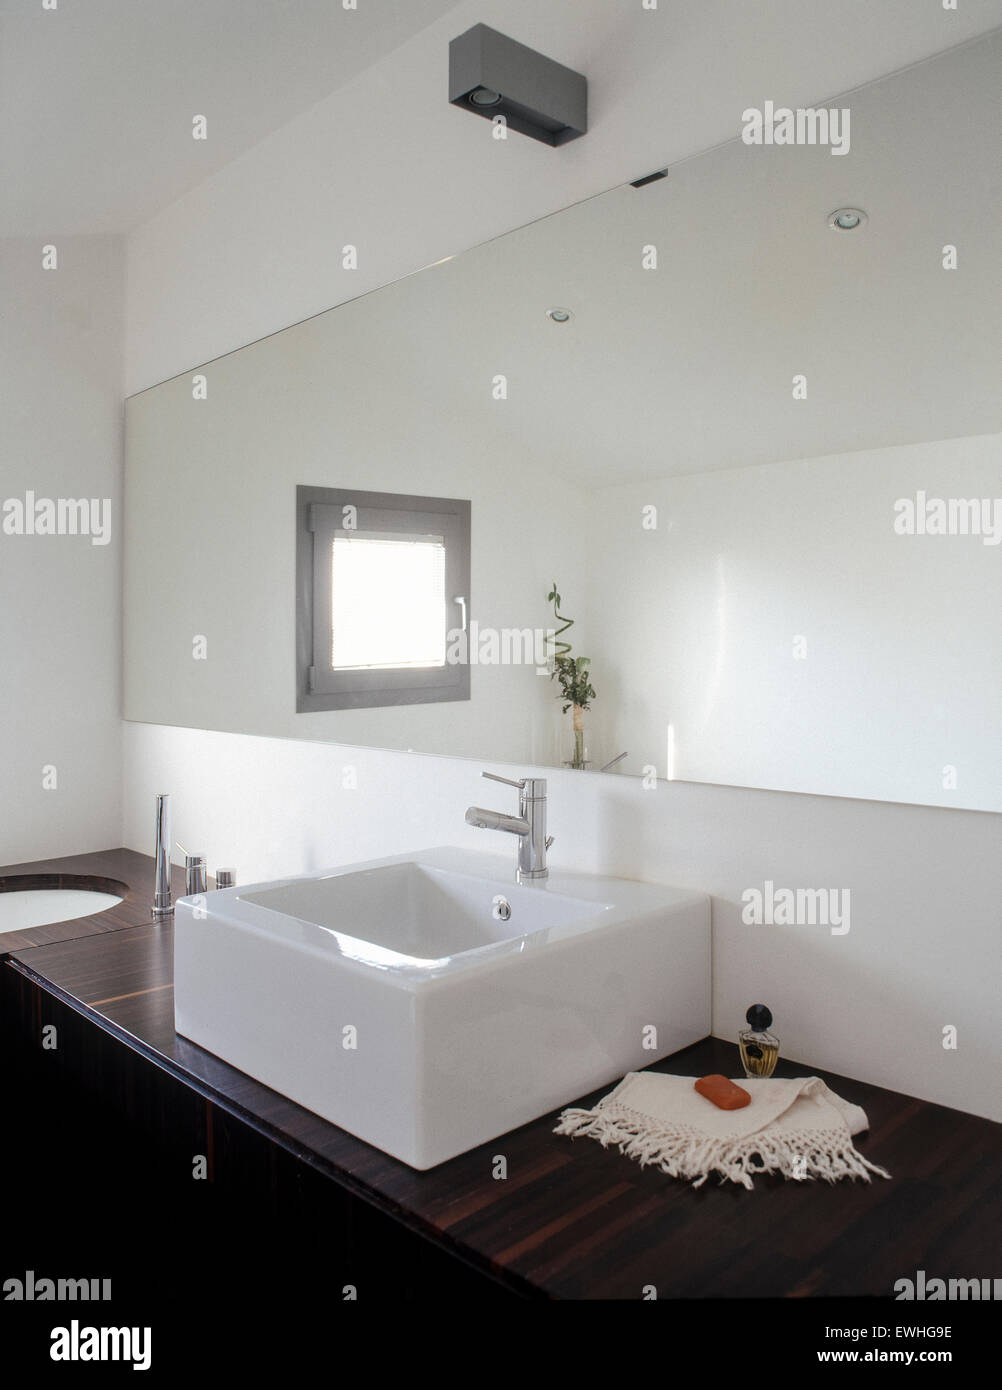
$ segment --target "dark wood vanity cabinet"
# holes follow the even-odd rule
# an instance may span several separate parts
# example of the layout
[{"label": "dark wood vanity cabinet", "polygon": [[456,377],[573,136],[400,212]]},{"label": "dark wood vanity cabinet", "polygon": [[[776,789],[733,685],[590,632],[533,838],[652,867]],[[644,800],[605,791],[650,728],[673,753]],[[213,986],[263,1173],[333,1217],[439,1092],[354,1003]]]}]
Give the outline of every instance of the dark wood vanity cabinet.
[{"label": "dark wood vanity cabinet", "polygon": [[[871,1128],[856,1144],[893,1179],[830,1185],[756,1177],[754,1191],[709,1181],[697,1190],[591,1142],[554,1135],[553,1113],[425,1172],[416,1171],[319,1118],[174,1033],[171,925],[150,923],[145,897],[137,894],[103,931],[15,950],[0,960],[1,1077],[7,1143],[4,1150],[5,1235],[25,1268],[37,1268],[63,1249],[65,1273],[104,1250],[137,1296],[159,1279],[165,1298],[183,1288],[206,1301],[220,1285],[282,1301],[315,1299],[326,1308],[340,1302],[435,1303],[559,1300],[657,1300],[879,1299],[884,1319],[909,1307],[893,1302],[895,1282],[920,1270],[949,1277],[997,1278],[1002,1218],[1002,1125],[844,1077],[817,1071],[834,1091],[867,1110]],[[711,1037],[654,1065],[677,1075],[741,1074],[735,1045]],[[153,867],[144,857],[116,851],[100,856],[105,871],[125,880]],[[811,1070],[781,1057],[777,1075],[811,1075]],[[911,1304],[917,1321],[936,1307]],[[503,1179],[495,1172],[498,1153],[507,1161]],[[575,1103],[593,1105],[601,1091]]]}]

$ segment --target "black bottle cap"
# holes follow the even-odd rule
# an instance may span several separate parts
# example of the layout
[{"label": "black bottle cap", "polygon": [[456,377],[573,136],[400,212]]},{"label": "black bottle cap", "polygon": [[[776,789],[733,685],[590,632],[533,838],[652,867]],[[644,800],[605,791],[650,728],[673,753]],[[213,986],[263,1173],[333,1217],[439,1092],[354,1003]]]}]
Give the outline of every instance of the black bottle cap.
[{"label": "black bottle cap", "polygon": [[756,1031],[764,1031],[770,1027],[773,1021],[772,1015],[769,1009],[763,1004],[754,1004],[747,1010],[746,1019],[751,1028]]}]

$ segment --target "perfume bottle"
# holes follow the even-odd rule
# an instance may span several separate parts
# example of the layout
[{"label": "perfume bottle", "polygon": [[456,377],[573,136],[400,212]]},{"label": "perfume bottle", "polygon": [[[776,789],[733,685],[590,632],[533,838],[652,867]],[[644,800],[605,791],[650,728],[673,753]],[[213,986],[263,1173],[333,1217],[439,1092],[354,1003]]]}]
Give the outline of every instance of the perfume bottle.
[{"label": "perfume bottle", "polygon": [[746,1018],[749,1027],[739,1032],[739,1047],[746,1077],[768,1077],[773,1074],[778,1058],[779,1040],[767,1031],[773,1022],[770,1010],[762,1004],[756,1004],[747,1009]]}]

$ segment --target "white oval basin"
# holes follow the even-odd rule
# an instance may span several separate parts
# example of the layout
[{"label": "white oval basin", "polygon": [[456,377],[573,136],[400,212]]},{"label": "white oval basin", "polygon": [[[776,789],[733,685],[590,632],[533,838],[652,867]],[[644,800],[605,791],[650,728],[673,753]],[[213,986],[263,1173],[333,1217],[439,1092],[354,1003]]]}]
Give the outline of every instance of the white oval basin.
[{"label": "white oval basin", "polygon": [[122,901],[122,897],[102,892],[69,888],[18,890],[0,892],[0,934],[89,916],[106,910]]}]

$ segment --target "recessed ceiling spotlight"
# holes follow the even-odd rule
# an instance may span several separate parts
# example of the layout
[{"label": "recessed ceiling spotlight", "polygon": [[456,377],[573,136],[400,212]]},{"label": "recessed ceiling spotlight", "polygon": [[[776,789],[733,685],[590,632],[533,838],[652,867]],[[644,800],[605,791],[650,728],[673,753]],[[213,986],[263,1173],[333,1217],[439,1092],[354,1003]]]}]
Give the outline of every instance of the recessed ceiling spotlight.
[{"label": "recessed ceiling spotlight", "polygon": [[845,207],[835,210],[828,218],[828,224],[831,229],[838,231],[854,231],[865,225],[868,220],[867,214],[858,208]]},{"label": "recessed ceiling spotlight", "polygon": [[487,87],[476,87],[469,95],[468,99],[470,103],[480,108],[496,106],[502,101],[502,94]]},{"label": "recessed ceiling spotlight", "polygon": [[573,313],[568,309],[561,307],[551,307],[546,312],[546,316],[556,323],[565,323],[573,318]]}]

